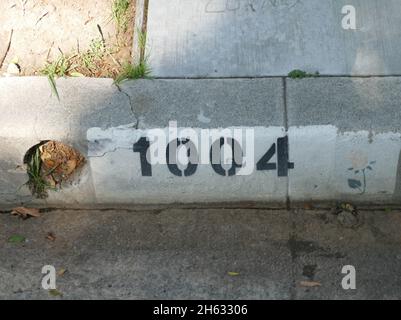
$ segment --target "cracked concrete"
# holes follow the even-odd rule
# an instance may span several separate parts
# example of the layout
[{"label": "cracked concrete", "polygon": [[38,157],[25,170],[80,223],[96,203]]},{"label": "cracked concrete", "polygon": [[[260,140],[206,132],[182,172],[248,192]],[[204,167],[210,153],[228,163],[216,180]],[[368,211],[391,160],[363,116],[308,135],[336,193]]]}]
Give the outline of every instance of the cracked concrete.
[{"label": "cracked concrete", "polygon": [[[54,192],[44,201],[29,199],[29,205],[83,206],[137,203],[259,201],[285,205],[290,201],[348,201],[366,203],[399,204],[398,175],[401,131],[399,115],[400,81],[398,77],[378,78],[320,78],[294,81],[282,78],[236,79],[170,79],[126,81],[117,88],[111,79],[68,78],[56,80],[61,102],[53,96],[47,78],[0,78],[0,111],[4,120],[0,129],[2,157],[0,161],[0,203],[20,205],[26,203],[27,187],[19,188],[27,178],[23,171],[13,171],[19,165],[28,149],[42,140],[58,140],[75,148],[90,160],[86,168],[87,174],[80,182],[65,186],[61,192]],[[255,164],[281,137],[288,136],[289,162],[296,164],[285,177],[272,170],[255,171],[249,176],[237,176],[224,180],[212,170],[209,164],[199,166],[197,174],[185,178],[173,176],[165,164],[154,166],[152,178],[142,176],[139,154],[131,149],[139,138],[154,129],[167,130],[170,121],[176,121],[178,128],[192,128],[198,133],[205,129],[230,128],[252,129],[255,135]],[[276,151],[270,162],[277,162]]]},{"label": "cracked concrete", "polygon": [[133,116],[135,119],[135,129],[138,129],[139,123],[139,117],[135,114],[134,107],[134,106],[131,95],[127,92],[125,92],[121,85],[116,84],[117,87],[120,92],[126,95],[129,101],[130,108]]},{"label": "cracked concrete", "polygon": [[[47,205],[54,201],[75,204],[94,200],[93,189],[89,171],[88,177],[82,185],[66,186],[64,194],[53,193],[54,200],[50,198],[44,201],[30,198],[27,202],[26,194],[30,194],[26,187],[19,188],[28,180],[24,169],[17,173],[13,174],[8,170],[13,170],[18,166],[22,166],[25,153],[29,148],[44,140],[57,140],[71,145],[81,152],[86,158],[88,149],[86,138],[86,131],[90,128],[96,126],[105,128],[137,121],[132,114],[128,97],[116,88],[111,79],[57,79],[57,86],[61,99],[60,103],[52,94],[48,81],[45,77],[25,77],[23,78],[4,78],[0,79],[1,92],[0,97],[0,105],[3,121],[0,127],[0,136],[2,140],[2,150],[0,182],[0,191],[5,190],[0,197],[0,202],[10,205],[23,203]],[[66,192],[72,196],[67,196]]]},{"label": "cracked concrete", "polygon": [[[130,97],[134,115],[140,121],[138,129],[165,128],[172,120],[177,121],[179,127],[220,128],[242,126],[283,126],[284,122],[282,94],[282,79],[229,79],[213,80],[209,79],[189,80],[171,80],[142,80],[128,81],[120,85],[122,91]],[[211,121],[208,122],[199,121],[198,116],[200,112]]]}]

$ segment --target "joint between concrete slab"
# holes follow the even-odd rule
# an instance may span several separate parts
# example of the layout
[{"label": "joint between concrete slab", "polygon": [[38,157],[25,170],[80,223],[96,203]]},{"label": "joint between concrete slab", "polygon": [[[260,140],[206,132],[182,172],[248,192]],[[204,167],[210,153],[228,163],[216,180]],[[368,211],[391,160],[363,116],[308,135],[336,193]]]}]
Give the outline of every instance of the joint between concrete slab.
[{"label": "joint between concrete slab", "polygon": [[284,77],[282,78],[283,94],[283,104],[284,108],[283,112],[284,126],[287,133],[288,131],[288,116],[287,99],[287,82],[286,77]]},{"label": "joint between concrete slab", "polygon": [[[152,76],[152,79],[157,80],[215,80],[246,79],[292,79],[286,75],[263,75],[261,76],[180,76]],[[358,79],[381,78],[388,78],[401,77],[401,74],[397,74],[377,75],[373,74],[369,75],[357,75],[337,74],[339,75],[331,74],[320,74],[315,78],[353,78]]]},{"label": "joint between concrete slab", "polygon": [[[134,64],[138,64],[144,60],[145,56],[145,50],[146,44],[145,42],[145,46],[141,46],[139,36],[139,32],[146,35],[147,25],[147,19],[149,3],[149,0],[137,0],[135,10],[136,10],[135,15],[135,24],[133,42],[133,48],[132,52]],[[146,42],[146,36],[144,41]]]},{"label": "joint between concrete slab", "polygon": [[[287,97],[287,78],[283,76],[282,80],[282,84],[283,96],[282,95],[283,103],[283,119],[286,135],[288,135],[288,129],[289,131],[288,122],[288,118]],[[286,206],[287,210],[290,210],[291,206],[290,191],[289,177],[287,177],[286,188]],[[290,143],[288,147],[290,148]]]}]

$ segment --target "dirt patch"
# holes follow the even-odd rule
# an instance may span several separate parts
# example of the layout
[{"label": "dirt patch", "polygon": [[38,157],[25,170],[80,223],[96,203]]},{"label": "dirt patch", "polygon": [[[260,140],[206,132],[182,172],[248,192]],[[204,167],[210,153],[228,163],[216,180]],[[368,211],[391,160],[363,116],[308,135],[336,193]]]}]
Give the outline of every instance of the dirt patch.
[{"label": "dirt patch", "polygon": [[[128,9],[123,17],[127,27],[121,28],[113,17],[113,6],[114,0],[89,0],[85,1],[69,0],[1,0],[0,5],[0,55],[5,52],[11,30],[13,30],[12,42],[0,72],[2,76],[11,68],[15,73],[15,64],[20,70],[19,75],[40,75],[47,63],[53,63],[62,57],[69,59],[71,70],[82,75],[96,77],[114,77],[119,71],[123,63],[131,60],[132,44],[134,28],[134,1],[130,0]],[[97,51],[100,43],[102,45],[101,52]],[[86,65],[82,63],[86,58]]]}]

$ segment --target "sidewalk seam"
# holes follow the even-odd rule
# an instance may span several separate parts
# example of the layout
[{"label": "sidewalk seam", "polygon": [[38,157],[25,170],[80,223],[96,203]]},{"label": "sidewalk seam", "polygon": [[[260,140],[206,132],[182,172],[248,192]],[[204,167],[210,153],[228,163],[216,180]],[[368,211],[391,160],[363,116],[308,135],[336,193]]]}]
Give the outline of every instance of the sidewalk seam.
[{"label": "sidewalk seam", "polygon": [[[283,117],[284,121],[285,135],[288,136],[288,129],[289,131],[288,122],[288,118],[287,97],[287,82],[286,77],[283,77],[282,79],[283,97],[282,95],[283,103]],[[289,176],[288,174],[286,181],[286,209],[290,211],[291,205],[289,190]],[[290,141],[288,144],[288,149],[290,149]]]},{"label": "sidewalk seam", "polygon": [[[286,75],[273,75],[269,76],[208,76],[210,77],[204,76],[153,76],[152,79],[157,80],[214,80],[237,79],[280,79],[284,78],[287,79],[291,79]],[[380,78],[397,78],[401,77],[401,74],[377,75],[371,74],[373,75],[330,75],[320,74],[318,77],[301,79],[298,79],[299,81],[308,79],[331,78],[352,78],[359,79]]]},{"label": "sidewalk seam", "polygon": [[134,64],[138,64],[143,61],[145,54],[145,48],[140,48],[139,42],[138,31],[143,32],[141,33],[146,33],[147,25],[147,16],[148,12],[149,0],[136,0],[135,14],[134,31],[133,41],[132,58]]},{"label": "sidewalk seam", "polygon": [[286,79],[284,76],[282,79],[283,93],[283,97],[284,115],[284,125],[286,133],[288,133],[288,116],[287,99],[287,84]]}]

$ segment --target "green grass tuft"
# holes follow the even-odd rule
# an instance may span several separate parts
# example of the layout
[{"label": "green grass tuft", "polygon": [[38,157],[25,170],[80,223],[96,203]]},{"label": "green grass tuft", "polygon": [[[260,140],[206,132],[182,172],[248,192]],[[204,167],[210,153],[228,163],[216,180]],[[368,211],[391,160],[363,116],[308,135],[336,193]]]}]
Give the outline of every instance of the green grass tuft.
[{"label": "green grass tuft", "polygon": [[56,61],[52,62],[48,62],[45,67],[41,70],[41,74],[46,75],[49,81],[52,91],[56,96],[58,100],[60,100],[58,91],[56,85],[56,81],[55,81],[57,77],[62,77],[66,76],[69,71],[71,67],[70,59],[63,55],[61,55]]},{"label": "green grass tuft", "polygon": [[314,74],[308,73],[304,71],[296,69],[296,70],[291,71],[288,75],[289,78],[294,79],[301,79],[313,77],[317,77],[319,76],[319,72],[317,72]]},{"label": "green grass tuft", "polygon": [[119,31],[125,32],[127,29],[128,25],[128,21],[127,12],[130,4],[130,0],[114,0],[112,6],[112,18],[115,22]]},{"label": "green grass tuft", "polygon": [[114,82],[118,85],[119,84],[127,80],[131,80],[145,78],[150,78],[151,73],[151,69],[147,63],[146,61],[141,61],[138,65],[134,65],[130,63],[127,63],[123,65],[121,73],[117,76]]},{"label": "green grass tuft", "polygon": [[80,55],[80,63],[86,68],[90,70],[95,69],[96,67],[96,61],[103,59],[103,58],[107,52],[103,42],[102,39],[93,39],[90,45],[88,50]]},{"label": "green grass tuft", "polygon": [[40,156],[40,151],[37,147],[32,155],[28,165],[27,171],[29,179],[27,183],[33,195],[35,195],[39,198],[44,198],[47,194],[46,190],[50,188],[48,184],[44,179],[41,173],[41,169],[42,163]]}]

